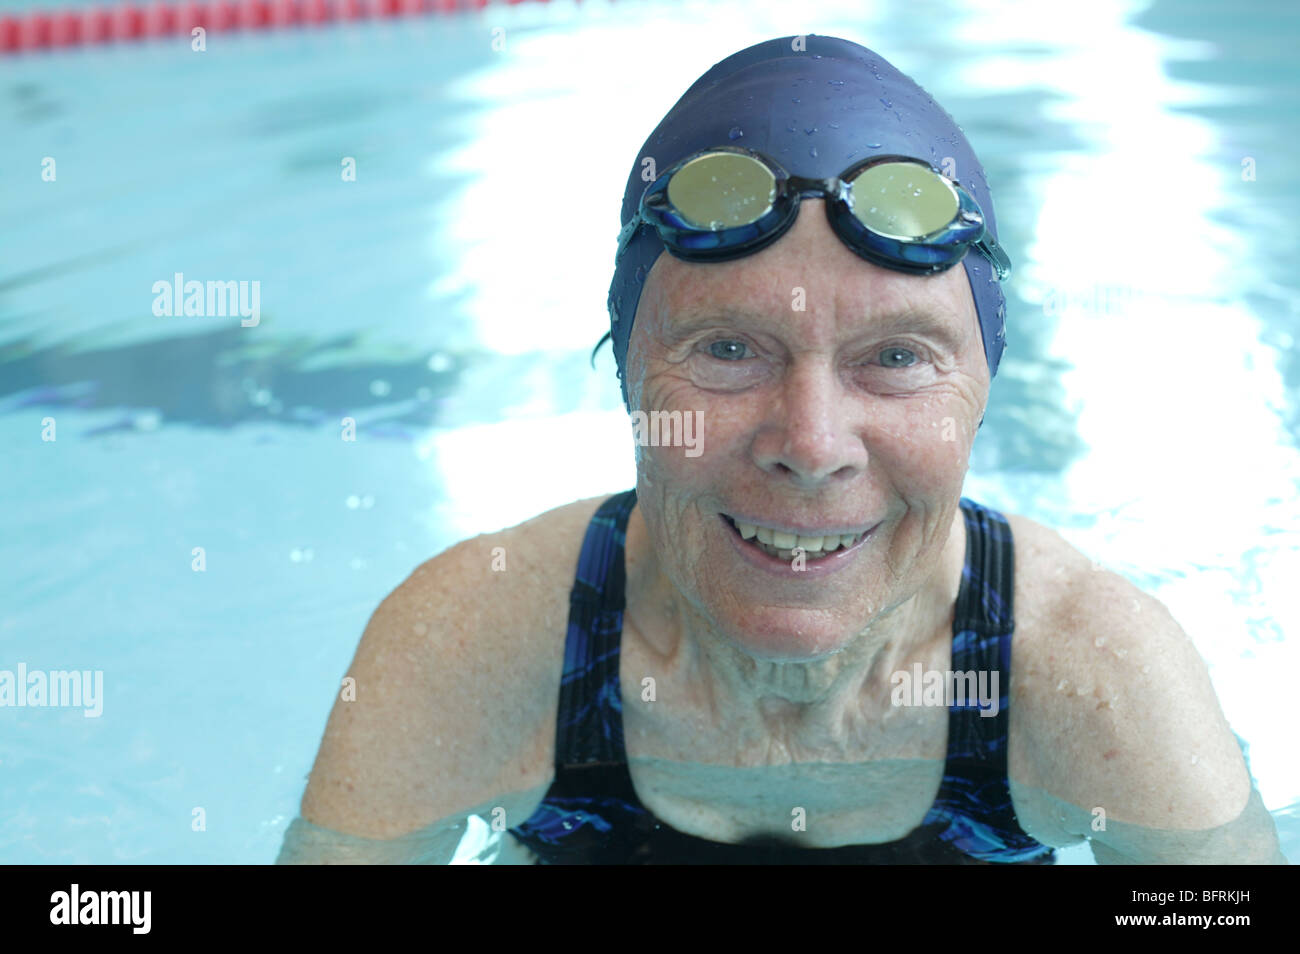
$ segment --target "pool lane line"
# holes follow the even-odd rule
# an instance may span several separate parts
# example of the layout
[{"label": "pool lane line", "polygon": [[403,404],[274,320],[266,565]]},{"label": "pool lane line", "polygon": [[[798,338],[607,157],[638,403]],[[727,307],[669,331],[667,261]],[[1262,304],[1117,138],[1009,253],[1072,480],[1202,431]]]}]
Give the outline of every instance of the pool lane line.
[{"label": "pool lane line", "polygon": [[[182,0],[172,3],[155,0],[151,4],[127,1],[116,5],[48,11],[38,10],[0,16],[0,55],[37,50],[108,44],[192,33],[194,27],[203,27],[207,32],[260,31],[377,18],[392,18],[480,10],[488,6],[488,0]],[[505,0],[509,5],[547,0]]]}]

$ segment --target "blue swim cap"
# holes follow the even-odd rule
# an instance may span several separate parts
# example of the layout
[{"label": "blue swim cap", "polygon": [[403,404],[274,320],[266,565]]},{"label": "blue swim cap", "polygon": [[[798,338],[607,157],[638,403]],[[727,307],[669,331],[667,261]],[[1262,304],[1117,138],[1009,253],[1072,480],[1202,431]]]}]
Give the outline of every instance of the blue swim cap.
[{"label": "blue swim cap", "polygon": [[[811,35],[771,39],[733,54],[711,68],[686,91],[645,142],[628,177],[621,212],[622,226],[631,220],[649,183],[642,178],[643,158],[653,157],[656,173],[699,150],[718,145],[742,145],[775,158],[790,174],[818,178],[834,177],[854,162],[875,154],[899,154],[923,159],[959,181],[975,198],[983,211],[988,231],[996,239],[996,220],[991,196],[981,164],[955,121],[918,85],[868,48],[839,38]],[[653,227],[640,229],[616,267],[608,297],[612,342],[624,399],[627,404],[626,356],[635,314],[646,276],[664,247]],[[996,372],[1005,344],[1005,298],[989,261],[972,249],[962,260],[972,292],[991,378]]]}]

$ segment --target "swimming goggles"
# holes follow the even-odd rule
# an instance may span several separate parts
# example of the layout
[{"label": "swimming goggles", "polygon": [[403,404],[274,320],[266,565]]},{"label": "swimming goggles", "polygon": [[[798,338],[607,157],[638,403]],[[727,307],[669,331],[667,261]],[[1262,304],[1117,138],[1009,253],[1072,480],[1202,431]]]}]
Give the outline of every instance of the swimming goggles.
[{"label": "swimming goggles", "polygon": [[836,178],[818,179],[790,175],[773,159],[749,149],[728,146],[705,149],[678,162],[646,188],[636,214],[620,233],[616,263],[642,225],[654,227],[668,252],[681,259],[696,262],[729,260],[755,253],[778,239],[794,223],[802,197],[824,197],[830,226],[852,251],[875,264],[915,274],[934,274],[960,262],[971,246],[990,260],[1001,281],[1010,274],[1010,259],[985,228],[985,219],[977,202],[964,188],[920,159],[896,155],[875,156],[854,164]]}]

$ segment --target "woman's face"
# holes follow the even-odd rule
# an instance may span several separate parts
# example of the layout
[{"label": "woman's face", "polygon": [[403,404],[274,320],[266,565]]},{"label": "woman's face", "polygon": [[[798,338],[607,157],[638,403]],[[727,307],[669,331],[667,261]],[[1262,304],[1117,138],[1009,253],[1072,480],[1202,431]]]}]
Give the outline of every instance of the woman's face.
[{"label": "woman's face", "polygon": [[[877,615],[913,596],[937,564],[956,512],[972,442],[987,399],[989,377],[966,271],[958,266],[936,276],[913,276],[876,266],[856,256],[831,232],[820,200],[806,200],[795,224],[780,240],[760,253],[726,263],[690,264],[662,253],[646,279],[631,338],[627,361],[632,409],[643,411],[638,451],[638,500],[664,571],[693,607],[739,648],[761,659],[808,660],[840,650]],[[672,410],[690,427],[667,434],[654,425]],[[771,551],[755,545],[769,530],[799,533],[799,538],[772,536]],[[846,548],[841,535],[867,535]],[[751,541],[744,525],[763,527]]]}]

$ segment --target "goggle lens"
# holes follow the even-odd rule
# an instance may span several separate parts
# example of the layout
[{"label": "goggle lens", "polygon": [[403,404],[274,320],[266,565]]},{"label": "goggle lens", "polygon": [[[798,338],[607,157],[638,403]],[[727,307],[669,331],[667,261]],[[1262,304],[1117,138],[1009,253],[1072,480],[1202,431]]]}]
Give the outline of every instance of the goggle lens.
[{"label": "goggle lens", "polygon": [[856,218],[873,231],[895,239],[915,241],[947,227],[956,217],[960,204],[959,196],[947,181],[920,165],[906,162],[887,162],[866,168],[849,183],[853,212]]},{"label": "goggle lens", "polygon": [[776,180],[771,170],[761,162],[749,156],[731,153],[716,153],[705,155],[688,162],[673,174],[667,189],[668,198],[680,216],[692,227],[713,231],[752,224],[770,211],[776,199]]}]

